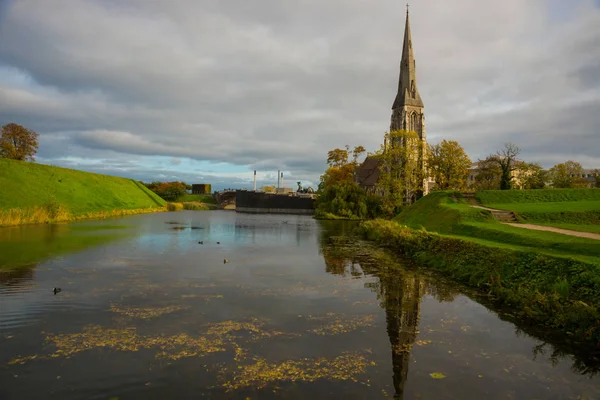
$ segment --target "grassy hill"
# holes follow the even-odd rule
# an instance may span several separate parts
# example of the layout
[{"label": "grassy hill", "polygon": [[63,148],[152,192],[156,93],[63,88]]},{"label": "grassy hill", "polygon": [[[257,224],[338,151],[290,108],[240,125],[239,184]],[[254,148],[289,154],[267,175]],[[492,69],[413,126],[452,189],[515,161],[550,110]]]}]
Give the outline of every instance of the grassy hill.
[{"label": "grassy hill", "polygon": [[519,222],[558,227],[566,229],[600,233],[600,189],[554,189],[548,190],[498,191],[482,191],[477,193],[477,198],[484,206],[497,209],[513,211],[516,215]]},{"label": "grassy hill", "polygon": [[[443,235],[457,237],[490,246],[535,252],[562,257],[569,257],[600,265],[600,241],[596,240],[569,236],[551,232],[535,231],[509,226],[496,221],[489,211],[470,207],[458,192],[434,192],[406,208],[395,220],[414,229],[424,229],[430,232],[436,232]],[[532,195],[526,191],[508,191],[500,193],[481,192],[478,196],[486,207],[497,208],[497,204],[510,204],[511,206],[503,209],[514,211],[520,206],[524,208],[529,205],[527,201],[553,198],[548,194]],[[565,204],[578,203],[572,199],[579,194],[559,194],[555,199],[565,199],[565,202],[555,202],[551,212],[559,223],[565,223],[559,218],[566,213],[575,213],[582,218],[588,218],[595,211],[565,211]],[[580,197],[589,198],[596,194],[581,192]],[[580,200],[595,203],[600,206],[600,201],[588,200]],[[585,220],[591,224],[594,218]],[[576,213],[583,213],[583,217]],[[503,201],[495,204],[494,201]],[[511,197],[512,192],[515,197]]]},{"label": "grassy hill", "polygon": [[164,208],[166,202],[135,180],[92,173],[46,165],[4,159],[0,159],[0,225],[16,225],[20,223],[28,223],[45,222],[49,219],[66,220],[113,213],[122,215],[136,211]]}]

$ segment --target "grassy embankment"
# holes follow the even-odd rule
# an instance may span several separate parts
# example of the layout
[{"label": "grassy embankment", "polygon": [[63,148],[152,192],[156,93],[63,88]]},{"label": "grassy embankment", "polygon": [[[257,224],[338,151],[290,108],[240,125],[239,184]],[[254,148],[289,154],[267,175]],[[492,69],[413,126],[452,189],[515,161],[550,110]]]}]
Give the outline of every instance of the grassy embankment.
[{"label": "grassy embankment", "polygon": [[167,204],[168,211],[193,210],[212,210],[219,209],[218,205],[213,197],[209,195],[191,194],[184,194],[178,198],[175,202],[171,202]]},{"label": "grassy embankment", "polygon": [[129,179],[103,175],[46,165],[4,159],[0,159],[0,226],[5,226],[68,221],[91,218],[102,218],[160,211],[165,211],[166,202],[137,181]]},{"label": "grassy embankment", "polygon": [[482,191],[477,194],[478,200],[486,207],[512,211],[516,214],[519,222],[594,233],[600,233],[600,189],[563,189],[557,190],[501,191]]},{"label": "grassy embankment", "polygon": [[[600,339],[600,241],[568,236],[556,233],[527,230],[504,225],[494,220],[489,211],[471,207],[463,201],[459,193],[437,192],[425,197],[406,209],[392,221],[375,220],[362,223],[362,230],[366,237],[418,262],[449,275],[455,279],[492,295],[501,303],[513,309],[516,316],[540,325],[558,329],[578,340],[585,340],[596,344]],[[504,203],[494,203],[487,200],[498,198],[499,194],[484,192],[478,195],[487,206],[502,204],[527,204],[528,198],[507,200],[511,195],[524,196],[526,192],[515,191],[505,194]],[[554,205],[554,213],[564,212],[559,205]],[[596,196],[592,193],[578,196]],[[593,219],[587,221],[592,225]]]}]

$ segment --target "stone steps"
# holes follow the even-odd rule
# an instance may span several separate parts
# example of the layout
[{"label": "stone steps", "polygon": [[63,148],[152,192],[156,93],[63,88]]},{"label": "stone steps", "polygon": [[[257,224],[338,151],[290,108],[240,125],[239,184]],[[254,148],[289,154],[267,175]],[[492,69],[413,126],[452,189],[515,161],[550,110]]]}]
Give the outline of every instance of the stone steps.
[{"label": "stone steps", "polygon": [[497,221],[504,222],[517,222],[516,216],[515,216],[514,212],[510,211],[503,211],[497,210],[495,211],[491,211],[493,216]]}]

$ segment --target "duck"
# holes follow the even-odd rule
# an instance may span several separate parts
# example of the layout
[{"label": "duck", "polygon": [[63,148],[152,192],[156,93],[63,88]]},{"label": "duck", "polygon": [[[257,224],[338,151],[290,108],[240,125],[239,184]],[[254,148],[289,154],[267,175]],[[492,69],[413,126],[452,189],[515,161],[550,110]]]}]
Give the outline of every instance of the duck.
[{"label": "duck", "polygon": [[220,244],[220,242],[218,241],[215,243]]},{"label": "duck", "polygon": [[203,244],[203,241],[199,241],[198,244]]},{"label": "duck", "polygon": [[229,260],[228,259],[224,259],[224,264],[229,262]]},{"label": "duck", "polygon": [[54,287],[53,292],[54,292],[54,296],[55,295],[61,291],[63,289]]}]

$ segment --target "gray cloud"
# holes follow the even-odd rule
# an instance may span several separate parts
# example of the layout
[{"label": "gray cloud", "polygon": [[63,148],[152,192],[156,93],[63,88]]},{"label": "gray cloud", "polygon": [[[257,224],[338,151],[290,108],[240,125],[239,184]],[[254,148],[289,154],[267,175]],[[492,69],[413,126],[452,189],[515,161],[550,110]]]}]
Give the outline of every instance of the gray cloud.
[{"label": "gray cloud", "polygon": [[[377,149],[388,124],[397,83],[405,10],[390,0],[375,3],[353,0],[282,2],[263,0],[250,3],[238,1],[63,0],[59,2],[20,0],[4,10],[0,36],[0,120],[19,122],[41,133],[40,159],[75,168],[93,168],[74,159],[100,159],[107,172],[124,172],[149,179],[165,173],[154,157],[225,162],[260,170],[283,170],[294,180],[317,181],[328,149],[361,143],[370,151]],[[473,159],[484,156],[511,140],[523,148],[523,157],[549,165],[571,158],[585,161],[589,167],[600,166],[600,116],[600,29],[600,8],[593,0],[574,0],[567,18],[543,0],[509,0],[493,5],[475,0],[450,3],[440,0],[424,0],[413,6],[411,15],[419,88],[426,105],[427,131],[431,143],[446,138],[460,141]],[[172,170],[173,176],[234,182],[235,178]],[[144,167],[132,165],[130,160],[144,160]]]}]

